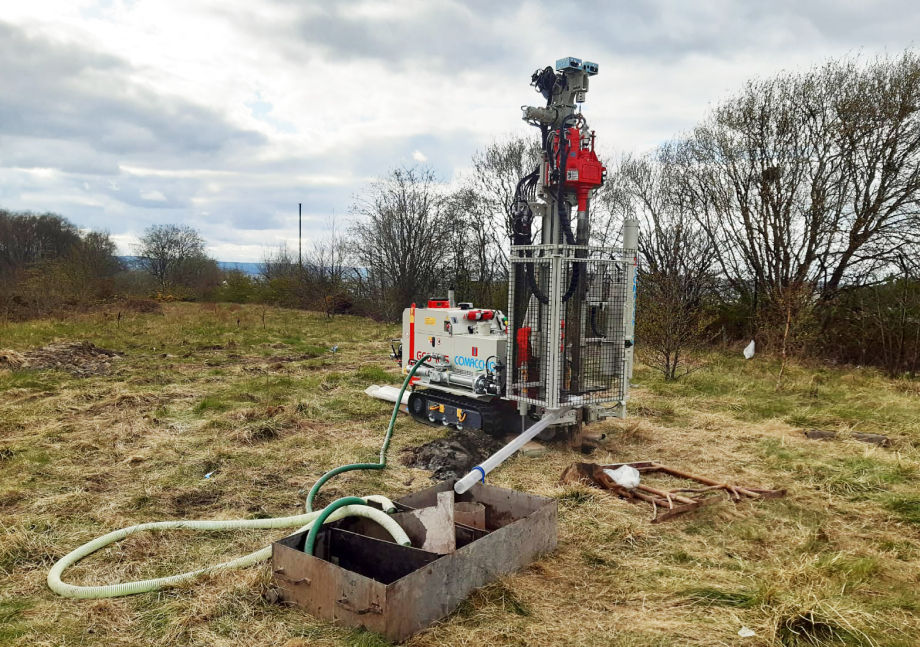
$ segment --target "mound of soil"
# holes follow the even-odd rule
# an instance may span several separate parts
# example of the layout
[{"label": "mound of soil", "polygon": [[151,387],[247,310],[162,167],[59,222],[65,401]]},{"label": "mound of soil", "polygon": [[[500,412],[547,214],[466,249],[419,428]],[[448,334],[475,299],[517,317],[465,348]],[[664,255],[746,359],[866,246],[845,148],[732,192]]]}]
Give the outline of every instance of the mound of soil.
[{"label": "mound of soil", "polygon": [[461,478],[473,467],[495,452],[504,445],[501,441],[481,431],[466,429],[454,430],[447,436],[414,448],[403,450],[400,462],[407,466],[432,471],[432,479],[439,481]]},{"label": "mound of soil", "polygon": [[20,353],[9,350],[0,350],[0,368],[45,370],[49,369],[62,370],[81,377],[108,373],[112,368],[111,361],[119,356],[113,351],[98,347],[87,341],[79,342],[56,342],[37,349]]}]

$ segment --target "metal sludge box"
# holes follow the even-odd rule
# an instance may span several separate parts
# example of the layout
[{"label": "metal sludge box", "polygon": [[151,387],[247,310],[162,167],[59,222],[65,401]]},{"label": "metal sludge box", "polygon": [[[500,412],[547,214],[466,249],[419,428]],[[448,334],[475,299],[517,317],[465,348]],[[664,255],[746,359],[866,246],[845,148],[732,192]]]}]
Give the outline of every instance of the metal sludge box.
[{"label": "metal sludge box", "polygon": [[298,605],[313,615],[341,625],[366,628],[399,642],[449,614],[474,590],[504,574],[518,570],[557,546],[557,503],[551,499],[479,483],[464,495],[454,495],[452,480],[396,500],[400,512],[392,515],[412,539],[413,547],[398,546],[374,524],[363,519],[346,519],[327,525],[319,532],[314,557],[302,552],[307,532],[294,534],[272,544],[272,573],[283,600]]}]

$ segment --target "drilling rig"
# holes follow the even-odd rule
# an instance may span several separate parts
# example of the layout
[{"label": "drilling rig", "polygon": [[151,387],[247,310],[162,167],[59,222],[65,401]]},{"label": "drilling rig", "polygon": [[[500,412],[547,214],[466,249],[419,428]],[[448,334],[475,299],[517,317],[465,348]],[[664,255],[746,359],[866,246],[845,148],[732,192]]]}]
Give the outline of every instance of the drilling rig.
[{"label": "drilling rig", "polygon": [[[539,164],[518,183],[511,207],[513,231],[510,250],[508,313],[476,307],[471,303],[457,302],[452,289],[446,298],[430,299],[424,307],[411,306],[404,311],[401,341],[393,352],[406,372],[420,361],[407,403],[410,414],[419,421],[459,428],[480,429],[488,433],[519,432],[518,447],[539,434],[544,439],[563,429],[578,443],[583,425],[609,416],[625,416],[633,358],[638,222],[630,218],[624,222],[621,249],[592,245],[590,215],[591,200],[606,178],[606,170],[594,151],[595,137],[581,109],[599,65],[568,56],[532,74],[531,84],[547,102],[542,106],[522,106],[524,120],[539,129],[542,154]],[[490,458],[467,476],[482,476],[504,458],[489,467]]]}]

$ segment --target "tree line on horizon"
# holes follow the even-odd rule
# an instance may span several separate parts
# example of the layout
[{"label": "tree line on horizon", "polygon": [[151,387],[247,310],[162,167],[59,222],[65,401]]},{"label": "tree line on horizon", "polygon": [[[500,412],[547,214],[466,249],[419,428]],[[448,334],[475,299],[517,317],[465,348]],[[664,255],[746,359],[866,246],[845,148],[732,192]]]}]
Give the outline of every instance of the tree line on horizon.
[{"label": "tree line on horizon", "polygon": [[[891,375],[916,375],[920,368],[920,57],[908,50],[899,56],[863,61],[858,58],[835,59],[803,72],[788,72],[747,82],[737,93],[715,105],[697,126],[646,154],[607,160],[608,177],[593,203],[591,243],[615,247],[624,217],[640,218],[640,278],[637,335],[646,360],[672,380],[694,369],[693,350],[755,338],[759,347],[783,357],[812,356],[831,361],[878,365]],[[427,167],[396,168],[364,188],[351,205],[352,222],[314,241],[301,261],[284,246],[267,253],[257,278],[236,271],[222,272],[205,254],[200,234],[184,226],[164,225],[147,229],[138,248],[139,268],[119,267],[109,236],[98,232],[81,233],[60,216],[0,213],[0,313],[15,317],[14,303],[40,311],[38,301],[61,302],[111,298],[118,294],[263,303],[321,310],[329,316],[347,312],[395,321],[408,304],[446,293],[448,287],[481,307],[507,308],[508,248],[514,222],[511,207],[518,182],[539,163],[540,149],[535,138],[507,137],[475,152],[468,177],[450,189]]]}]

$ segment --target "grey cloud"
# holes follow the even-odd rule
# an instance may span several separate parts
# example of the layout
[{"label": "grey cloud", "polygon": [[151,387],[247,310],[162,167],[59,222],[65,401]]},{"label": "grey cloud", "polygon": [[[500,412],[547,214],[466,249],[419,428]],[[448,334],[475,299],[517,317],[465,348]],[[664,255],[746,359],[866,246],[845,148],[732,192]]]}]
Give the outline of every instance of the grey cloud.
[{"label": "grey cloud", "polygon": [[[537,67],[553,64],[560,55],[574,55],[598,62],[603,70],[632,61],[656,61],[670,65],[693,55],[729,59],[742,53],[767,59],[781,57],[790,51],[835,49],[838,54],[852,46],[903,48],[916,40],[916,11],[911,0],[884,0],[870,8],[859,2],[780,0],[764,3],[718,0],[682,1],[586,0],[576,3],[511,1],[505,2],[434,0],[408,8],[395,16],[365,18],[356,8],[360,3],[345,1],[330,3],[307,3],[292,8],[301,14],[288,24],[260,25],[253,15],[236,15],[237,21],[247,20],[266,42],[288,52],[291,58],[302,57],[305,49],[321,49],[325,68],[313,70],[322,83],[335,78],[337,61],[373,60],[395,68],[432,69],[439,73],[461,74],[468,70],[493,71],[496,82],[506,84]],[[276,0],[290,10],[293,6],[285,0]]]},{"label": "grey cloud", "polygon": [[191,199],[198,192],[198,184],[195,180],[170,178],[137,176],[122,174],[115,178],[89,182],[90,190],[106,195],[129,206],[153,209],[177,209],[190,207]]},{"label": "grey cloud", "polygon": [[[581,2],[579,12],[571,12],[563,5],[552,3],[545,5],[550,14],[546,22],[558,26],[560,33],[578,33],[579,47],[617,57],[674,60],[688,55],[733,56],[745,52],[771,57],[795,49],[857,44],[863,46],[892,45],[897,49],[911,43],[916,37],[916,21],[904,19],[916,15],[915,3],[908,0],[889,0],[868,6],[862,2],[848,3],[832,0],[805,2],[798,0],[777,0],[767,3],[714,0],[695,2],[658,2],[640,3],[623,0],[608,2]],[[584,29],[584,16],[590,16],[590,29]]]},{"label": "grey cloud", "polygon": [[[135,161],[153,161],[163,156],[180,155],[206,157],[222,151],[264,144],[263,135],[234,128],[218,113],[176,97],[161,96],[132,83],[129,78],[132,69],[122,60],[87,49],[30,36],[23,29],[0,22],[0,60],[3,64],[0,74],[0,133],[49,140],[80,142],[100,154],[131,155]],[[49,154],[41,161],[40,166],[57,167],[54,156]],[[5,153],[0,151],[0,165],[11,165]],[[34,157],[39,157],[40,149],[29,152]]]},{"label": "grey cloud", "polygon": [[[259,232],[281,228],[284,224],[284,219],[278,216],[279,204],[272,202],[260,203],[256,204],[239,200],[233,191],[219,196],[205,205],[192,217],[197,224],[217,230],[225,227],[236,233],[240,231],[254,231]],[[290,202],[286,205],[288,211],[296,214],[296,201],[292,206]]]},{"label": "grey cloud", "polygon": [[258,207],[249,207],[248,209],[244,207],[226,215],[225,221],[236,229],[251,231],[260,231],[276,229],[280,228],[283,224],[282,220],[274,214],[264,211]]},{"label": "grey cloud", "polygon": [[38,168],[45,167],[53,167],[66,173],[78,173],[104,176],[116,175],[120,172],[116,155],[95,150],[88,142],[56,138],[34,137],[0,134],[0,167]]},{"label": "grey cloud", "polygon": [[515,22],[515,14],[525,6],[520,1],[492,2],[479,0],[471,2],[427,2],[406,10],[394,18],[384,17],[370,20],[356,12],[354,2],[311,3],[303,6],[303,15],[294,21],[293,34],[300,40],[300,44],[324,49],[329,58],[329,68],[324,74],[335,74],[335,61],[350,61],[358,59],[378,59],[391,64],[459,71],[469,68],[495,67],[505,73],[508,66],[526,60],[526,53],[519,48],[521,35],[509,26]]},{"label": "grey cloud", "polygon": [[[299,22],[299,32],[309,43],[321,45],[340,59],[369,58],[422,65],[430,61],[433,66],[464,67],[492,65],[503,74],[518,62],[536,65],[527,55],[536,50],[553,50],[554,56],[570,54],[596,60],[603,65],[605,56],[672,59],[691,54],[724,55],[737,50],[768,53],[776,47],[798,47],[822,39],[835,43],[887,44],[894,34],[905,44],[916,39],[915,4],[909,0],[887,0],[867,9],[866,4],[823,0],[807,3],[796,0],[778,0],[768,3],[729,2],[724,0],[692,2],[615,0],[582,0],[575,9],[571,4],[555,2],[427,2],[421,11],[407,11],[394,19],[369,20],[356,17],[349,2],[328,3],[317,13],[312,5]],[[515,18],[538,18],[529,22],[530,30],[519,27]]]},{"label": "grey cloud", "polygon": [[[355,174],[361,177],[378,177],[399,166],[413,166],[418,163],[411,157],[414,150],[420,150],[427,158],[426,165],[432,167],[440,178],[446,180],[450,179],[454,169],[467,164],[479,144],[473,130],[466,130],[443,133],[420,135],[409,137],[393,137],[382,135],[369,139],[361,149],[351,152],[349,163]],[[514,111],[509,113],[509,123],[515,123],[518,114]],[[538,131],[534,130],[534,137]]]}]

